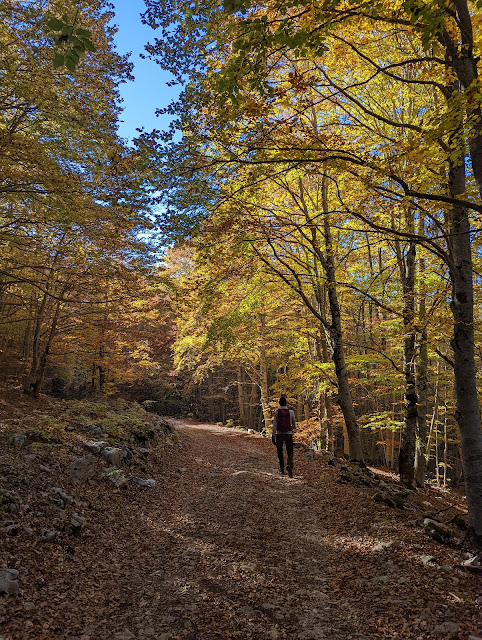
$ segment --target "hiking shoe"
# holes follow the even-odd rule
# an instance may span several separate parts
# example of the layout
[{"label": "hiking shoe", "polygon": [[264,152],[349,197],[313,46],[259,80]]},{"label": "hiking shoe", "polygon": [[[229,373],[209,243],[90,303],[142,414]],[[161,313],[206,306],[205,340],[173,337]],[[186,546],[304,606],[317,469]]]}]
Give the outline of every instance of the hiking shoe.
[{"label": "hiking shoe", "polygon": [[288,467],[287,469],[288,475],[291,479],[293,476],[293,471],[291,467]]}]

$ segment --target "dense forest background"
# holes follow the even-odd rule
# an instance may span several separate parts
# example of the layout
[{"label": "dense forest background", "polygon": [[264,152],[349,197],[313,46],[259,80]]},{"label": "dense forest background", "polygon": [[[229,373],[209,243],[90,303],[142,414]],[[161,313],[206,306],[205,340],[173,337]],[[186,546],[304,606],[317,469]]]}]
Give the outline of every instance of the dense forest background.
[{"label": "dense forest background", "polygon": [[300,424],[299,438],[307,444],[399,471],[407,486],[422,485],[427,475],[441,485],[466,482],[473,526],[482,532],[482,446],[479,405],[482,366],[481,327],[482,95],[479,78],[481,3],[439,0],[394,2],[336,1],[271,3],[165,3],[147,0],[145,20],[158,31],[147,51],[185,87],[168,111],[174,119],[170,132],[141,133],[131,146],[118,136],[119,84],[130,79],[132,64],[114,51],[111,5],[101,0],[78,3],[6,1],[0,8],[0,166],[0,381],[35,397],[42,393],[71,399],[106,393],[146,402],[158,413],[267,430],[280,393],[286,394]]}]

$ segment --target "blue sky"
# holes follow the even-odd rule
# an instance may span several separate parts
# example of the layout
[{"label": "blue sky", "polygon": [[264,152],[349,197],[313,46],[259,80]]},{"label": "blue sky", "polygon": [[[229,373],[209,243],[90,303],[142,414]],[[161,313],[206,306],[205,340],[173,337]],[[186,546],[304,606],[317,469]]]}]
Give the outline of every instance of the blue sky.
[{"label": "blue sky", "polygon": [[120,86],[121,95],[124,101],[123,105],[124,109],[119,129],[119,133],[122,137],[131,139],[136,136],[136,128],[143,128],[148,131],[154,128],[163,129],[167,128],[169,121],[167,117],[155,117],[155,109],[166,106],[177,94],[177,89],[166,87],[166,82],[170,80],[170,75],[165,72],[154,62],[140,59],[139,54],[143,53],[145,44],[155,38],[155,32],[151,28],[141,23],[140,14],[144,11],[145,7],[143,0],[113,0],[116,15],[114,22],[118,27],[118,32],[115,37],[118,51],[123,54],[132,51],[130,59],[134,66],[135,82],[124,84]]}]

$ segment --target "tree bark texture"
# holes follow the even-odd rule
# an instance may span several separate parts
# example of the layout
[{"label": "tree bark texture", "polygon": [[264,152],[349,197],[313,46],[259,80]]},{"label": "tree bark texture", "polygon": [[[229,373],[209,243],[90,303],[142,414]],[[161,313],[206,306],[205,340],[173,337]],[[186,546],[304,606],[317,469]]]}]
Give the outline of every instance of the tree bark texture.
[{"label": "tree bark texture", "polygon": [[[454,331],[451,345],[453,349],[456,398],[457,407],[455,415],[460,431],[462,456],[470,524],[479,540],[482,544],[482,433],[480,419],[480,411],[477,395],[474,336],[473,291],[473,276],[471,250],[470,225],[467,209],[461,206],[454,206],[450,212],[448,245],[451,260],[450,273],[452,288],[452,297],[451,308],[454,320]],[[451,196],[457,196],[465,192],[465,171],[464,164],[450,162],[449,181]]]}]

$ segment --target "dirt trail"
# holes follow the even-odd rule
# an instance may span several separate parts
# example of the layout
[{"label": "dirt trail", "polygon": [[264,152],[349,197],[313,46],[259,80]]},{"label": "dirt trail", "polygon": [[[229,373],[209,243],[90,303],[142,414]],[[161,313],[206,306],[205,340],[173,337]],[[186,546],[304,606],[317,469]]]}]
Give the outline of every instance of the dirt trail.
[{"label": "dirt trail", "polygon": [[[91,528],[91,539],[84,541],[72,558],[44,559],[44,572],[50,571],[67,588],[64,610],[55,594],[55,583],[46,579],[43,584],[42,601],[21,631],[18,616],[8,625],[4,640],[29,638],[100,640],[228,640],[233,639],[254,640],[335,640],[467,638],[468,631],[477,636],[475,600],[479,589],[475,578],[455,568],[461,555],[424,538],[410,513],[401,513],[373,501],[373,490],[337,484],[338,473],[331,466],[309,460],[295,448],[295,475],[293,479],[278,474],[275,449],[267,438],[211,425],[189,424],[174,421],[182,436],[183,446],[166,459],[153,490],[134,487],[113,494],[109,510],[98,508],[98,521]],[[435,556],[432,565],[424,566],[423,555]],[[392,546],[375,548],[383,540]],[[44,635],[38,633],[43,622]]]},{"label": "dirt trail", "polygon": [[277,474],[275,450],[263,439],[213,426],[180,426],[181,431],[189,440],[193,458],[186,460],[186,471],[182,481],[182,509],[166,532],[169,537],[167,558],[156,575],[162,603],[151,611],[152,625],[168,625],[171,629],[161,639],[179,636],[185,640],[199,638],[279,638],[285,633],[294,638],[366,638],[353,630],[353,619],[357,610],[348,602],[330,601],[328,585],[331,573],[337,571],[338,562],[335,551],[322,541],[324,532],[313,509],[317,492],[299,477],[288,479]]}]

